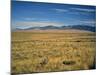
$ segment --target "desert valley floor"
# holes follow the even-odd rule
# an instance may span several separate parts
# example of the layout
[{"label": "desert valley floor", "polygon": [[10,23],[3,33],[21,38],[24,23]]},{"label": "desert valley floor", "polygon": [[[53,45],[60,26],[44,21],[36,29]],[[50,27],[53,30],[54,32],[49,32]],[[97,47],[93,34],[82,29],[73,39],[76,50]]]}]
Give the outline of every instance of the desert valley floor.
[{"label": "desert valley floor", "polygon": [[80,30],[74,30],[68,29],[70,30],[29,30],[23,31],[25,30],[17,31],[12,32],[12,39],[11,43],[12,45],[11,49],[12,49],[11,55],[12,59],[11,65],[12,69],[12,73],[30,73],[43,72],[60,71],[80,70],[94,69],[95,67],[95,61],[96,45],[95,47],[96,41],[95,32],[92,32]]}]

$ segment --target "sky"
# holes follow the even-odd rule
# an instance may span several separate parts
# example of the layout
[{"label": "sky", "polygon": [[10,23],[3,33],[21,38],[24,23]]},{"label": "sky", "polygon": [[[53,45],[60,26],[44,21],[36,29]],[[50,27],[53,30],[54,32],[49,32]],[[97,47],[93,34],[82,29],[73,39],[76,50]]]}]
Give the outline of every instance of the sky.
[{"label": "sky", "polygon": [[96,24],[96,8],[95,6],[79,5],[64,4],[50,3],[34,2],[17,1],[14,0],[11,3],[11,20],[12,20],[11,24],[12,28],[23,28],[36,27],[40,26],[41,27],[50,25],[51,26],[62,26],[77,25],[86,25],[95,26]]}]

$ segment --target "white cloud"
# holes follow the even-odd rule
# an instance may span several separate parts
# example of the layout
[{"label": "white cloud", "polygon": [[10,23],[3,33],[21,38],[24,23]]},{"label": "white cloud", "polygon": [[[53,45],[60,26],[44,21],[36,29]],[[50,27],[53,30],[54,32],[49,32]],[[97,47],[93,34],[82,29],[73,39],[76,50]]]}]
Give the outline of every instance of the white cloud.
[{"label": "white cloud", "polygon": [[46,22],[50,22],[50,20],[46,18],[38,18],[32,17],[34,18],[30,17],[23,17],[22,20],[27,21],[37,21],[41,22],[39,21],[44,22],[42,21]]},{"label": "white cloud", "polygon": [[79,22],[90,23],[97,23],[93,20],[89,20],[91,21],[85,20],[87,21],[81,21]]},{"label": "white cloud", "polygon": [[54,11],[62,13],[67,12],[69,10],[63,9],[53,9]]},{"label": "white cloud", "polygon": [[96,10],[95,9],[91,9],[79,8],[69,8],[71,9],[79,11],[88,12],[95,12]]},{"label": "white cloud", "polygon": [[87,24],[92,26],[96,25],[96,21],[94,20],[80,20],[79,23],[82,24]]},{"label": "white cloud", "polygon": [[31,20],[36,20],[36,18],[24,18],[24,20],[30,21]]}]

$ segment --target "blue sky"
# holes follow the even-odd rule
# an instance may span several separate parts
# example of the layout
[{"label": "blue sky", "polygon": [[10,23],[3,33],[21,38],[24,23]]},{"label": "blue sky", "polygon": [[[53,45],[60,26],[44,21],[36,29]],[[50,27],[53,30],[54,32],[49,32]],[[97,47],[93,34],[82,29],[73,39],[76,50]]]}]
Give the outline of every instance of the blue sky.
[{"label": "blue sky", "polygon": [[94,6],[87,6],[79,5],[63,4],[47,3],[33,2],[17,1],[12,1],[11,6],[11,14],[12,24],[12,28],[24,28],[33,27],[42,26],[40,27],[49,25],[56,26],[62,26],[66,25],[64,26],[71,25],[88,25],[95,26],[96,22],[95,19],[96,21],[96,7]]}]

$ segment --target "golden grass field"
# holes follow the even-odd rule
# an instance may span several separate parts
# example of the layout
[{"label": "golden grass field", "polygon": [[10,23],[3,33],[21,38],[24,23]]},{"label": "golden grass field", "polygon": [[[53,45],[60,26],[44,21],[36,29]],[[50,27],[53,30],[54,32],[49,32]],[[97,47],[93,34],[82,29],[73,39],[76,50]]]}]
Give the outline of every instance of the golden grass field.
[{"label": "golden grass field", "polygon": [[96,54],[95,56],[96,50],[96,34],[93,32],[77,30],[31,30],[29,31],[18,31],[12,32],[12,42],[11,40],[12,48],[12,55],[11,53],[12,60],[11,65],[12,73],[18,73],[16,74],[23,73],[29,73],[44,72],[59,71],[63,71],[80,70],[95,69],[95,60]]}]

